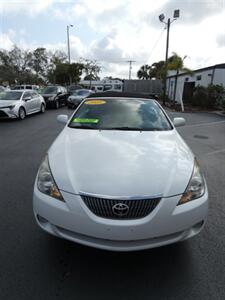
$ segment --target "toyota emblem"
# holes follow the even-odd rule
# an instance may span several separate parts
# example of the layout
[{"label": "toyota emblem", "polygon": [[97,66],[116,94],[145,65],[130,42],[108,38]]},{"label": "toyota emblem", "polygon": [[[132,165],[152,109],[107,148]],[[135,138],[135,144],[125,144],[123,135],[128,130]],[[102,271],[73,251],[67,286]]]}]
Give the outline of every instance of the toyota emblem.
[{"label": "toyota emblem", "polygon": [[113,210],[114,215],[121,217],[126,216],[128,214],[129,210],[129,206],[123,203],[119,203],[115,204],[112,208],[112,212]]}]

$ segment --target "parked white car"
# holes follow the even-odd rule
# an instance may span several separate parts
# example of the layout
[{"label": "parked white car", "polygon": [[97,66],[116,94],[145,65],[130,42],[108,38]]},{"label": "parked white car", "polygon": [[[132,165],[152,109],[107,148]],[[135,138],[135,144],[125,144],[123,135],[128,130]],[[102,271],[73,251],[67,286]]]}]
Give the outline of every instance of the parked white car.
[{"label": "parked white car", "polygon": [[109,97],[94,98],[85,99],[74,113],[70,119],[65,115],[58,116],[58,120],[66,125],[49,150],[39,169],[34,188],[33,201],[33,208],[35,217],[38,224],[42,229],[53,235],[86,245],[109,250],[126,251],[145,249],[161,246],[185,240],[198,234],[204,226],[206,221],[208,208],[208,195],[206,183],[198,164],[192,152],[183,140],[175,128],[185,124],[185,119],[176,117],[172,122],[162,108],[155,100],[136,98]]},{"label": "parked white car", "polygon": [[36,91],[24,90],[12,90],[10,91],[6,91],[0,92],[0,118],[18,118],[22,120],[23,119],[28,115],[39,112],[45,113],[45,102],[42,96],[37,93]]},{"label": "parked white car", "polygon": [[10,89],[13,90],[38,90],[39,86],[37,85],[23,84],[25,85],[17,85]]}]

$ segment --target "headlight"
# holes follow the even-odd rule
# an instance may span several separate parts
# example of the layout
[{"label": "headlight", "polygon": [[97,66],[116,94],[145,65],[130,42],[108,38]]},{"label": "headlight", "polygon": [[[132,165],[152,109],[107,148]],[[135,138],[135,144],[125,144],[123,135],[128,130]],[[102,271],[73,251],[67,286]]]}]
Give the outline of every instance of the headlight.
[{"label": "headlight", "polygon": [[178,204],[178,205],[183,204],[188,202],[199,198],[204,195],[205,191],[205,182],[203,177],[200,171],[199,166],[196,160],[195,159],[194,167],[193,171],[192,176],[188,185]]},{"label": "headlight", "polygon": [[64,201],[64,200],[55,182],[51,173],[48,161],[48,157],[46,156],[41,165],[38,172],[37,184],[39,191],[50,196],[62,201]]}]

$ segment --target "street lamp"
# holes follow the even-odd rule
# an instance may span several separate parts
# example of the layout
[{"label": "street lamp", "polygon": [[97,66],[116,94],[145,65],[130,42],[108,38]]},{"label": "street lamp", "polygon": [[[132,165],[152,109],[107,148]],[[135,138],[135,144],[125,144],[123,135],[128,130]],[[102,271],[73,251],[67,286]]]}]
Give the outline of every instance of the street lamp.
[{"label": "street lamp", "polygon": [[164,14],[160,14],[159,17],[160,22],[164,23],[166,25],[167,33],[166,50],[165,65],[165,69],[163,89],[163,103],[165,106],[166,98],[166,82],[167,74],[168,58],[169,40],[169,32],[171,23],[175,21],[180,16],[180,12],[179,9],[175,9],[177,10],[174,10],[173,18],[172,22],[170,18],[168,18],[167,22],[164,21],[165,17],[165,15]]},{"label": "street lamp", "polygon": [[71,60],[70,59],[70,45],[69,32],[69,28],[74,26],[71,24],[69,25],[67,25],[67,39],[68,53],[68,60],[70,65]]}]

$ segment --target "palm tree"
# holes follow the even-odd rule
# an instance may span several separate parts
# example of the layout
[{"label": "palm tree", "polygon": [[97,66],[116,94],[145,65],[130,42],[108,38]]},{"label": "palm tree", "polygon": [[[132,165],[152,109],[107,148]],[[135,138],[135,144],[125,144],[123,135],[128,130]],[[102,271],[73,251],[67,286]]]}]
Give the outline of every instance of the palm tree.
[{"label": "palm tree", "polygon": [[168,58],[168,62],[167,69],[170,70],[176,70],[176,74],[175,81],[173,97],[173,103],[175,103],[176,92],[177,86],[177,81],[179,73],[179,71],[183,71],[188,73],[191,74],[192,74],[192,71],[184,66],[184,59],[187,58],[187,55],[186,55],[182,58],[175,52],[174,51],[172,56]]},{"label": "palm tree", "polygon": [[151,68],[150,66],[146,64],[146,65],[141,66],[138,72],[137,71],[137,76],[139,79],[143,79],[145,80],[150,79],[150,77],[149,73]]}]

